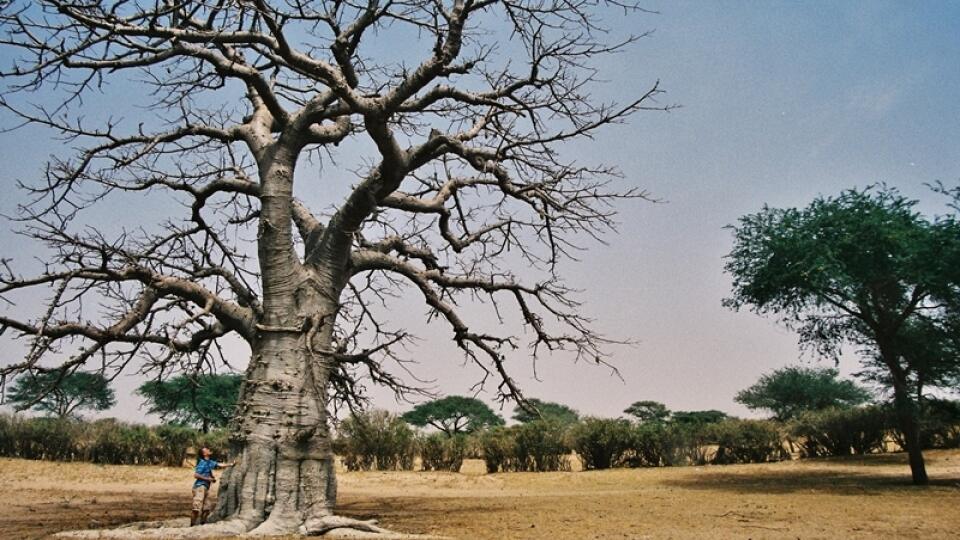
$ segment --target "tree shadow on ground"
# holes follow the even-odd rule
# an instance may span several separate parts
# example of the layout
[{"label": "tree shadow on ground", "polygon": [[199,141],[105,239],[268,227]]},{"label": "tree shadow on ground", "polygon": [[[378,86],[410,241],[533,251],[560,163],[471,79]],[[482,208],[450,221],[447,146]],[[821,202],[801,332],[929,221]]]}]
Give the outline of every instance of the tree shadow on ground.
[{"label": "tree shadow on ground", "polygon": [[458,501],[454,499],[444,499],[446,505],[435,505],[431,499],[422,497],[388,497],[366,496],[359,500],[339,501],[335,510],[336,514],[355,519],[365,520],[376,519],[381,526],[392,529],[401,530],[406,533],[424,534],[431,533],[435,524],[444,522],[451,512],[463,513],[470,510],[469,503],[474,503],[478,512],[481,508],[478,501],[464,501],[463,505],[450,504]]},{"label": "tree shadow on ground", "polygon": [[6,540],[44,538],[53,533],[66,530],[110,528],[137,521],[180,518],[189,516],[190,506],[189,492],[184,496],[173,496],[169,494],[109,492],[72,494],[67,492],[45,490],[33,490],[31,494],[47,494],[48,502],[35,502],[14,512],[0,512],[0,537]]},{"label": "tree shadow on ground", "polygon": [[[745,472],[710,472],[705,474],[668,480],[665,484],[686,489],[723,491],[744,494],[779,494],[803,492],[858,496],[908,490],[953,490],[960,489],[960,476],[931,478],[929,486],[915,486],[911,484],[909,470],[905,470],[902,474],[877,474],[870,472],[858,472],[847,469],[833,470],[818,470],[807,467],[798,467],[791,470],[769,470]],[[855,465],[855,462],[843,462],[847,465]]]},{"label": "tree shadow on ground", "polygon": [[[905,452],[897,452],[895,453],[884,453],[860,455],[855,455],[835,457],[801,458],[800,463],[806,465],[814,465],[818,464],[846,466],[889,466],[902,465],[906,467],[909,465],[908,456]],[[938,463],[940,460],[926,455],[926,462],[928,466]]]},{"label": "tree shadow on ground", "polygon": [[407,497],[399,496],[381,496],[365,494],[362,498],[346,497],[338,502],[335,509],[335,513],[357,519],[367,519],[405,513],[414,508],[418,512],[440,516],[453,512],[468,511],[474,507],[486,509],[495,508],[510,508],[515,507],[517,499],[526,498],[537,498],[529,496],[524,497],[507,495],[500,497],[453,497],[449,496],[439,497],[433,497],[420,494]]}]

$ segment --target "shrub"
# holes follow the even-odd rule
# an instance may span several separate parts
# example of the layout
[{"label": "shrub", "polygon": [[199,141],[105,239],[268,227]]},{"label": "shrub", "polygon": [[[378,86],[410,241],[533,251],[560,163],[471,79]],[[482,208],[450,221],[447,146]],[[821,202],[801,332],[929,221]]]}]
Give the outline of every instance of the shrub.
[{"label": "shrub", "polygon": [[343,456],[344,464],[348,470],[412,470],[415,447],[414,433],[406,423],[397,416],[382,410],[375,410],[367,412],[354,414],[342,421],[339,428],[340,435],[334,448]]},{"label": "shrub", "polygon": [[852,450],[854,454],[860,455],[872,453],[881,453],[885,451],[884,442],[893,425],[892,417],[880,407],[872,406],[847,410]]},{"label": "shrub", "polygon": [[157,464],[162,461],[163,445],[160,439],[152,429],[142,425],[135,425],[122,423],[114,419],[104,419],[86,425],[87,429],[83,450],[87,460],[98,464]]},{"label": "shrub", "polygon": [[[159,462],[164,465],[174,467],[181,466],[186,458],[188,449],[195,444],[197,433],[194,429],[182,426],[166,424],[156,427],[155,432],[159,441]],[[214,454],[219,457],[220,454]]]},{"label": "shrub", "polygon": [[560,471],[571,470],[568,456],[570,448],[565,439],[566,425],[558,421],[552,420],[535,420],[512,428],[514,440],[513,470],[535,472]]},{"label": "shrub", "polygon": [[17,457],[28,459],[41,459],[65,461],[82,458],[78,442],[82,424],[73,420],[54,418],[32,418],[19,420],[15,434]]},{"label": "shrub", "polygon": [[921,443],[924,448],[955,448],[960,446],[960,401],[952,400],[931,399],[924,402],[923,413],[921,424]]},{"label": "shrub", "polygon": [[505,471],[513,469],[512,461],[514,460],[514,453],[513,448],[514,444],[512,432],[509,428],[498,427],[483,432],[480,436],[480,446],[486,467],[487,473],[495,473],[499,471]]},{"label": "shrub", "polygon": [[631,464],[637,466],[658,467],[665,464],[668,460],[665,456],[668,452],[666,436],[668,428],[664,424],[654,423],[642,423],[635,428],[633,442],[634,460]]},{"label": "shrub", "polygon": [[801,439],[801,452],[804,457],[839,456],[854,454],[862,454],[883,451],[883,442],[890,425],[889,415],[883,408],[876,406],[843,409],[831,409],[807,412],[800,415],[790,425],[791,434]]},{"label": "shrub", "polygon": [[500,471],[538,472],[570,470],[569,457],[570,447],[566,441],[566,427],[563,423],[552,420],[537,420],[508,428],[494,428],[483,433],[480,437],[480,443],[488,474]]},{"label": "shrub", "polygon": [[0,456],[7,456],[12,457],[17,455],[18,432],[19,422],[12,416],[5,414],[0,414]]},{"label": "shrub", "polygon": [[466,454],[468,445],[466,436],[460,435],[451,437],[441,433],[436,433],[420,438],[418,444],[420,451],[422,471],[442,471],[459,472]]},{"label": "shrub", "polygon": [[669,439],[666,447],[670,450],[667,454],[668,465],[706,465],[710,460],[711,454],[716,455],[712,448],[717,445],[716,433],[713,428],[714,424],[681,424],[668,426],[666,437]]},{"label": "shrub", "polygon": [[683,465],[690,463],[701,464],[706,463],[706,453],[710,442],[709,425],[696,423],[675,424],[641,423],[634,429],[633,446],[633,455],[629,463],[630,465],[651,467]]},{"label": "shrub", "polygon": [[783,459],[785,455],[779,427],[771,421],[755,420],[726,420],[709,427],[717,442],[717,450],[712,462],[718,464],[743,463],[760,463]]},{"label": "shrub", "polygon": [[577,453],[585,470],[604,469],[623,466],[628,462],[634,447],[635,431],[632,424],[628,420],[616,419],[586,418],[571,428],[570,435],[573,448]]},{"label": "shrub", "polygon": [[464,454],[464,459],[484,459],[483,444],[482,440],[485,432],[489,430],[482,430],[474,433],[467,434],[463,436],[465,445]]}]

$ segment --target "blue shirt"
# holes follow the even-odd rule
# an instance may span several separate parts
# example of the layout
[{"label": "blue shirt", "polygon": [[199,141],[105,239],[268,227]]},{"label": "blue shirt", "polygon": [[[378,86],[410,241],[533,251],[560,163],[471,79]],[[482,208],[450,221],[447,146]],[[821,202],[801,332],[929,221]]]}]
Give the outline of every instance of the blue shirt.
[{"label": "blue shirt", "polygon": [[[195,473],[208,477],[212,476],[212,471],[217,468],[219,462],[209,459],[202,459],[198,461],[195,469]],[[210,488],[211,482],[205,480],[197,479],[192,487],[199,487],[204,486]]]}]

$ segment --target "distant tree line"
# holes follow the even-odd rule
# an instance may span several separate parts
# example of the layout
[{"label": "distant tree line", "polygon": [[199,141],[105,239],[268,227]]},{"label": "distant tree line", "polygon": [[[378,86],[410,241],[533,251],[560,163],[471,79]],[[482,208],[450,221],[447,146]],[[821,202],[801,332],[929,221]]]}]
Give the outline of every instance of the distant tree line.
[{"label": "distant tree line", "polygon": [[[770,420],[741,420],[716,410],[672,411],[656,400],[635,401],[623,411],[629,418],[581,417],[577,411],[563,404],[536,399],[515,408],[512,418],[517,423],[511,426],[479,399],[453,395],[422,403],[403,415],[376,410],[351,414],[338,425],[335,449],[349,470],[410,470],[419,465],[422,470],[458,471],[466,458],[484,459],[488,472],[571,470],[571,459],[579,459],[583,469],[765,462],[791,458],[791,453],[804,458],[885,452],[894,444],[904,448],[907,440],[898,430],[895,412],[889,404],[867,402],[873,397],[866,388],[839,377],[836,369],[789,366],[764,375],[754,384],[737,394],[736,400],[752,409],[770,413]],[[188,447],[202,444],[225,448],[226,431],[218,427],[207,434],[199,433],[200,416],[169,416],[182,424],[149,427],[106,420],[88,423],[69,418],[24,418],[0,415],[0,455],[33,459],[82,460],[102,463],[181,464]],[[924,448],[960,446],[960,402],[927,398],[921,440]],[[186,400],[191,406],[208,400]],[[173,386],[185,385],[180,379]]]},{"label": "distant tree line", "polygon": [[26,373],[15,380],[6,394],[6,400],[17,411],[32,410],[45,416],[34,418],[0,414],[0,456],[63,461],[86,461],[104,464],[131,464],[181,466],[189,449],[204,446],[215,448],[221,458],[229,455],[226,427],[231,418],[243,376],[232,374],[179,375],[164,381],[149,381],[139,387],[138,394],[144,397],[149,412],[160,416],[165,425],[148,426],[109,419],[84,422],[80,413],[106,410],[116,404],[115,392],[102,374],[77,371],[64,373],[55,371]]},{"label": "distant tree line", "polygon": [[[478,399],[455,396],[429,401],[400,416],[383,411],[354,414],[342,423],[336,449],[350,470],[391,469],[413,469],[419,455],[422,470],[458,470],[466,457],[484,459],[488,472],[569,470],[571,455],[586,469],[767,462],[798,457],[818,457],[876,453],[906,448],[907,440],[900,430],[894,405],[878,402],[866,387],[840,377],[836,368],[789,366],[763,375],[756,383],[738,393],[735,400],[753,410],[768,412],[768,420],[742,420],[717,410],[672,411],[662,403],[650,400],[636,401],[623,410],[630,419],[581,417],[577,411],[563,404],[535,399],[517,407],[512,418],[518,424],[506,427],[503,420]],[[927,398],[921,430],[922,448],[960,447],[960,402]],[[418,432],[412,428],[432,428],[434,433]]]},{"label": "distant tree line", "polygon": [[69,418],[41,417],[30,418],[0,413],[0,456],[27,459],[61,461],[81,461],[102,464],[182,466],[190,450],[205,446],[215,450],[218,457],[230,459],[226,429],[202,433],[193,428],[173,425],[148,426],[105,419],[89,422]]}]

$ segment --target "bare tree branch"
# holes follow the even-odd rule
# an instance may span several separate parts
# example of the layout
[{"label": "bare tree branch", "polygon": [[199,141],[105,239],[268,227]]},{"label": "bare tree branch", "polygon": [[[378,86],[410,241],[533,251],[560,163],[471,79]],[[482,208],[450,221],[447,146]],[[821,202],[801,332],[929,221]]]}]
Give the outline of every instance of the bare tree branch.
[{"label": "bare tree branch", "polygon": [[[360,378],[385,384],[401,395],[418,388],[388,368],[408,370],[399,349],[412,336],[381,323],[370,308],[412,283],[431,310],[449,323],[456,343],[498,383],[499,396],[522,399],[508,368],[507,355],[522,344],[515,336],[474,332],[457,310],[459,297],[486,298],[498,309],[507,304],[530,332],[530,354],[554,349],[606,364],[605,346],[615,342],[598,335],[558,275],[560,261],[581,257],[585,244],[615,229],[616,201],[648,197],[642,189],[616,189],[621,174],[613,166],[569,163],[560,156],[566,143],[584,140],[640,111],[665,110],[658,82],[621,104],[600,102],[591,96],[602,80],[590,62],[632,45],[646,33],[609,42],[594,3],[511,0],[371,0],[364,2],[84,2],[45,0],[7,4],[0,12],[0,45],[12,52],[13,67],[0,73],[7,85],[0,106],[13,121],[47,127],[72,146],[73,156],[52,160],[41,182],[25,186],[30,197],[18,216],[24,234],[44,244],[50,253],[35,277],[20,277],[5,260],[0,298],[9,302],[28,289],[47,292],[47,305],[40,315],[0,314],[2,325],[32,340],[25,361],[5,370],[39,369],[73,338],[87,343],[61,364],[76,365],[111,350],[119,367],[138,355],[160,370],[185,354],[198,363],[210,361],[222,338],[237,334],[256,351],[269,341],[299,335],[299,346],[316,355],[314,378],[327,380],[341,403],[360,404]],[[319,182],[342,181],[340,144],[371,150],[343,201],[329,201],[321,213],[306,203],[319,189],[296,176],[305,155],[330,164]],[[108,231],[84,226],[98,211],[131,196],[146,196],[172,210],[166,219]],[[113,82],[149,89],[137,101],[154,116],[93,121],[83,116],[84,101],[109,92]],[[411,30],[418,36],[405,64],[372,57],[368,42]],[[538,278],[527,285],[499,266],[517,256]],[[38,89],[58,96],[53,105],[30,105],[28,95]],[[505,20],[510,26],[492,38],[484,33]],[[108,315],[89,323],[85,317],[94,309]],[[619,10],[636,11],[635,5],[607,1]]]}]

